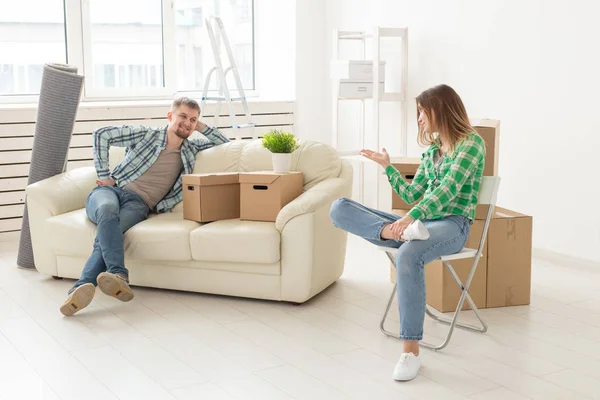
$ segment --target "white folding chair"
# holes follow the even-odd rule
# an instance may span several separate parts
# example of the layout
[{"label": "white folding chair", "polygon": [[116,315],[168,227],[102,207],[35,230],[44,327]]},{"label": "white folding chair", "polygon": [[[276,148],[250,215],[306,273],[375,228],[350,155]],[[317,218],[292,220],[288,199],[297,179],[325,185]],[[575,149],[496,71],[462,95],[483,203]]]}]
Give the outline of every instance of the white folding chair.
[{"label": "white folding chair", "polygon": [[[426,314],[433,319],[450,326],[447,336],[443,343],[435,345],[423,341],[419,341],[421,346],[435,350],[443,349],[449,342],[455,326],[483,333],[487,331],[487,325],[481,317],[477,308],[468,292],[473,277],[480,258],[482,255],[487,234],[494,210],[501,177],[495,176],[483,177],[479,195],[479,204],[489,205],[489,207],[478,249],[464,248],[457,253],[451,255],[443,256],[439,258],[454,278],[461,291],[461,295],[456,310],[452,319],[438,316],[433,313],[427,304],[426,307]],[[466,283],[463,283],[450,263],[450,261],[469,258],[474,258]],[[481,327],[459,322],[457,320],[465,299],[467,300],[475,314],[481,323]],[[384,315],[380,323],[380,328],[383,333],[391,337],[398,338],[400,335],[386,330],[384,324],[396,293],[397,282],[390,296]],[[377,247],[385,252],[391,262],[395,265],[395,256],[398,249],[380,246]]]}]

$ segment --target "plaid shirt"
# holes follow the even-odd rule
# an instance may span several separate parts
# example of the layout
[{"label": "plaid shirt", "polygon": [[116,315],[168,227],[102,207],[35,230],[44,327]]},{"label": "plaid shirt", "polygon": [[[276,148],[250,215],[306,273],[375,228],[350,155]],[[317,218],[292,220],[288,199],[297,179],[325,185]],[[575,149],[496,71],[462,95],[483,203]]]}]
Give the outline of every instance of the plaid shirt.
[{"label": "plaid shirt", "polygon": [[[113,178],[117,186],[122,187],[140,177],[157,159],[161,151],[165,149],[167,140],[167,127],[158,129],[142,126],[125,126],[117,127],[111,126],[96,130],[93,135],[94,163],[99,179]],[[188,174],[193,171],[196,155],[200,151],[228,142],[230,140],[214,128],[206,126],[200,133],[208,139],[192,139],[184,140],[181,147],[181,156],[183,164],[183,171],[179,175],[173,187],[155,207],[156,212],[160,213],[169,211],[182,200],[182,173]],[[109,146],[127,147],[124,158],[110,173],[109,169]]]},{"label": "plaid shirt", "polygon": [[390,165],[385,169],[388,179],[395,192],[408,204],[414,203],[423,196],[422,200],[411,209],[408,214],[415,219],[437,219],[450,215],[462,215],[474,221],[485,160],[485,141],[476,133],[472,133],[458,144],[453,151],[447,153],[439,169],[439,176],[434,164],[434,155],[439,149],[439,145],[435,142],[423,153],[422,160],[412,182],[408,183],[394,167]]}]

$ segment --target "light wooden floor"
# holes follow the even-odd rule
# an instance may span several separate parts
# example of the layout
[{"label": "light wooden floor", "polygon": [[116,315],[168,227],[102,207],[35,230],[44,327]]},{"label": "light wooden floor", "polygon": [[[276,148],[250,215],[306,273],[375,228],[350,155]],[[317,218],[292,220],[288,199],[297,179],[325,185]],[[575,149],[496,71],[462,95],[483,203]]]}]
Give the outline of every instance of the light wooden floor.
[{"label": "light wooden floor", "polygon": [[[441,352],[422,351],[423,368],[418,378],[409,383],[397,383],[390,378],[401,349],[398,342],[379,333],[378,323],[391,287],[385,256],[363,242],[351,237],[346,271],[340,281],[303,306],[214,296],[135,288],[136,298],[126,305],[97,292],[93,304],[74,318],[65,318],[57,311],[73,281],[55,281],[38,273],[16,269],[17,243],[0,243],[0,400],[31,399],[327,399],[553,399],[600,398],[600,271],[534,261],[532,306],[482,310],[491,327],[486,335],[457,330],[450,345]],[[426,332],[429,339],[442,337],[445,327],[426,321]],[[392,319],[390,329],[398,328]]]}]

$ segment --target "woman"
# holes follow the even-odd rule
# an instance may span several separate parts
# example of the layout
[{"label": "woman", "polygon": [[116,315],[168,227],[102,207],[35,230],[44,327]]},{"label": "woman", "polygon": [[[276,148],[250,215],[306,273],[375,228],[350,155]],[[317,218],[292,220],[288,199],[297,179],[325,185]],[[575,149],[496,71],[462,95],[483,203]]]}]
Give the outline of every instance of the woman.
[{"label": "woman", "polygon": [[[377,245],[399,248],[395,261],[398,286],[397,292],[400,316],[400,337],[403,341],[404,350],[393,372],[393,378],[397,380],[411,380],[417,375],[421,364],[419,357],[419,342],[422,338],[426,302],[424,274],[424,265],[440,257],[460,251],[466,243],[475,214],[482,174],[484,167],[485,143],[471,125],[462,101],[456,92],[448,85],[439,85],[423,92],[417,97],[418,121],[418,143],[430,147],[423,153],[421,162],[412,183],[408,183],[390,163],[390,158],[384,147],[381,153],[363,149],[362,155],[378,163],[384,168],[392,188],[408,205],[422,199],[403,217],[371,209],[346,198],[339,199],[332,204],[330,215],[335,226],[361,237]],[[415,220],[421,220],[431,235],[429,239],[405,242],[400,239],[405,229]]]}]

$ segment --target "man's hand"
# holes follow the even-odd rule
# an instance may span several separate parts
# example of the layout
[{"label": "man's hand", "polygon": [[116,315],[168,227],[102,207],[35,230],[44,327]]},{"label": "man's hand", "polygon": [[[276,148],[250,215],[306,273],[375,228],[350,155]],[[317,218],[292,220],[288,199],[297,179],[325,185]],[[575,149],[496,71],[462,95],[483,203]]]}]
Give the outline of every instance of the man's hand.
[{"label": "man's hand", "polygon": [[390,229],[394,235],[394,236],[398,238],[398,240],[401,238],[404,231],[413,221],[414,223],[414,218],[408,215],[407,215],[402,218],[391,224]]},{"label": "man's hand", "polygon": [[390,157],[385,148],[383,148],[381,153],[375,152],[371,150],[367,150],[363,149],[361,152],[361,155],[381,165],[384,169],[389,165],[390,165]]},{"label": "man's hand", "polygon": [[98,179],[97,181],[96,179],[96,184],[99,186],[115,186],[115,182],[113,178],[111,177],[108,178],[103,180]]},{"label": "man's hand", "polygon": [[198,120],[196,124],[196,126],[194,130],[198,132],[202,132],[202,131],[206,126],[206,124],[205,124],[199,120]]}]

